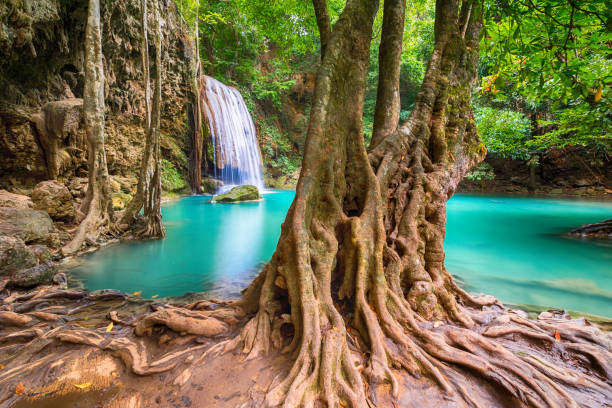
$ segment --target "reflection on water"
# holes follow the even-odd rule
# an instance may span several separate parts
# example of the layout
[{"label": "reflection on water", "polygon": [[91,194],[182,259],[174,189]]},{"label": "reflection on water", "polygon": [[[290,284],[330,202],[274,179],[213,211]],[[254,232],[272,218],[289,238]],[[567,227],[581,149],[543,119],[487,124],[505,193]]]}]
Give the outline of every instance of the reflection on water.
[{"label": "reflection on water", "polygon": [[114,288],[129,292],[142,291],[143,297],[162,296],[177,296],[189,292],[207,291],[219,296],[238,296],[240,291],[255,275],[260,264],[268,259],[275,247],[280,233],[280,227],[294,194],[291,190],[267,193],[263,201],[234,204],[209,204],[210,196],[191,196],[169,203],[161,209],[167,234],[166,239],[157,241],[126,243],[109,247],[84,257],[82,263],[71,271],[76,277],[84,280],[88,289]]},{"label": "reflection on water", "polygon": [[[551,306],[612,317],[612,245],[604,243],[565,238],[560,235],[581,224],[596,222],[612,217],[612,203],[458,195],[449,200],[447,234],[445,242],[447,268],[471,291],[495,295],[505,302]],[[84,262],[75,271],[89,289],[115,288],[127,292],[142,291],[144,296],[176,296],[189,292],[206,292],[212,296],[235,297],[252,280],[261,264],[269,259],[275,248],[280,232],[280,227],[294,195],[290,190],[267,193],[263,201],[237,204],[210,204],[207,196],[187,197],[168,204],[162,210],[168,237],[161,241],[122,244],[113,246],[84,257]]]}]

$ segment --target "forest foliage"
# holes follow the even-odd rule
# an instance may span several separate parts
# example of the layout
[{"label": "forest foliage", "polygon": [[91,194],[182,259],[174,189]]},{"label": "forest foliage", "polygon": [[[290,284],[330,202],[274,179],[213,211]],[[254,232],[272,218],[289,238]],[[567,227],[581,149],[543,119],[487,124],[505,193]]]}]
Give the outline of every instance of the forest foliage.
[{"label": "forest foliage", "polygon": [[[474,93],[475,117],[481,137],[489,151],[503,156],[527,160],[549,149],[580,145],[595,159],[608,159],[612,149],[612,105],[610,94],[612,79],[612,20],[605,0],[485,0],[484,17],[485,27],[481,35],[480,88]],[[198,15],[200,27],[200,50],[203,72],[237,88],[241,91],[256,121],[265,162],[282,174],[294,174],[300,165],[300,153],[287,129],[281,125],[282,106],[295,84],[295,78],[301,74],[315,72],[320,45],[312,3],[298,0],[235,0],[176,0],[190,28]],[[434,0],[408,0],[401,64],[401,119],[406,120],[412,108],[433,46]],[[365,138],[371,138],[376,93],[382,10],[381,6],[375,23],[364,111]],[[328,8],[333,25],[345,3],[340,0],[328,0]]]}]

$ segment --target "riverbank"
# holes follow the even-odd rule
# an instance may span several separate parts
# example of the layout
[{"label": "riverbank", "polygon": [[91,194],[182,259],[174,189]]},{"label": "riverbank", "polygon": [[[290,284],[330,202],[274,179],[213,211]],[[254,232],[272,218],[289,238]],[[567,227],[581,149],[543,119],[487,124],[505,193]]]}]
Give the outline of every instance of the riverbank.
[{"label": "riverbank", "polygon": [[[52,285],[0,295],[2,302],[0,334],[0,407],[88,407],[99,406],[111,408],[141,407],[154,402],[159,406],[187,407],[198,406],[225,408],[261,406],[266,393],[278,379],[286,378],[293,358],[275,351],[249,360],[230,344],[236,339],[248,316],[236,312],[234,304],[216,299],[179,298],[148,300],[114,291],[86,292]],[[568,316],[553,311],[540,313],[536,319],[526,320],[525,312],[494,307],[486,311],[468,310],[481,321],[487,321],[482,330],[491,331],[511,319],[533,326],[542,325],[550,328],[540,334],[542,342],[547,335],[557,346],[538,355],[540,359],[547,359],[556,353],[554,349],[572,345],[571,333],[593,336],[601,336],[588,319],[568,320]],[[394,401],[386,383],[377,387],[377,406],[421,407],[426,406],[444,406],[459,397],[441,393],[434,382],[425,377],[414,378],[405,370],[397,368],[392,371],[399,380],[398,398]],[[526,355],[533,352],[528,343],[516,342],[512,336],[498,338],[499,344]],[[203,332],[196,328],[207,319],[223,319],[221,332]],[[589,406],[599,406],[603,402],[596,395],[578,392],[571,395]],[[481,395],[491,402],[498,392],[491,389]],[[176,326],[163,317],[165,313],[175,313]],[[480,382],[478,375],[462,372],[469,381]],[[609,331],[609,323],[593,322],[600,329]],[[597,375],[588,369],[581,374],[585,376]],[[352,328],[350,336],[359,337],[359,332]],[[356,363],[361,361],[360,353],[355,350]],[[438,330],[445,330],[447,324],[441,324]],[[414,389],[419,389],[419,396],[415,396]],[[566,369],[576,370],[571,364]]]}]

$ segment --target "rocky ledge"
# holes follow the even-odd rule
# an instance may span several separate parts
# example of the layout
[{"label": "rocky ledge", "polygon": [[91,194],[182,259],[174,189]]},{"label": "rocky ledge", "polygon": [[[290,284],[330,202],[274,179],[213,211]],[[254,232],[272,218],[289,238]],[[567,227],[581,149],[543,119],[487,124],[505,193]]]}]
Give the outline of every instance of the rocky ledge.
[{"label": "rocky ledge", "polygon": [[212,203],[221,202],[221,203],[236,202],[253,201],[260,200],[261,196],[256,186],[250,185],[243,185],[232,188],[229,192],[214,196],[211,200]]}]

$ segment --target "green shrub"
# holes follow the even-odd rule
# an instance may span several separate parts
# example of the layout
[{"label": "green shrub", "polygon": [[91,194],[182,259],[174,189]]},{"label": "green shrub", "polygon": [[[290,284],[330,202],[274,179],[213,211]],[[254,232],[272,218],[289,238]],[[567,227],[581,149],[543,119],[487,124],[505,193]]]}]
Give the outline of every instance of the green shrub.
[{"label": "green shrub", "polygon": [[165,159],[162,159],[162,169],[161,176],[162,190],[168,192],[174,192],[174,193],[186,191],[189,187],[188,183],[183,179],[179,173],[174,165],[169,161]]}]

